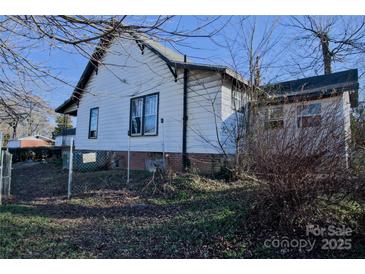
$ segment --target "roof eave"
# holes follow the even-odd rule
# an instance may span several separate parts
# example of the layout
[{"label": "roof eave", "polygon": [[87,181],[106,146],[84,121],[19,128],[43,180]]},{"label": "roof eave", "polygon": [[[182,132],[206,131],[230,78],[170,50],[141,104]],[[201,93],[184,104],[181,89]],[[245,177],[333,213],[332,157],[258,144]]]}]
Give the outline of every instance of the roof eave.
[{"label": "roof eave", "polygon": [[307,100],[314,100],[326,98],[340,95],[347,91],[349,92],[350,102],[351,107],[354,108],[358,106],[358,95],[359,83],[351,85],[346,86],[336,89],[318,90],[307,93],[295,93],[272,96],[265,101],[258,105],[272,105],[290,103]]}]

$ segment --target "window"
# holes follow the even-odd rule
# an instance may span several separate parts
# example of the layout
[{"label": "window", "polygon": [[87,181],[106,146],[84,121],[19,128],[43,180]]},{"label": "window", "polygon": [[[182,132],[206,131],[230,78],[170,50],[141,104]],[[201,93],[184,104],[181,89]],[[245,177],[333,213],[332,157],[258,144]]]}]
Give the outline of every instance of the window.
[{"label": "window", "polygon": [[89,139],[96,139],[97,137],[98,124],[98,120],[99,108],[93,108],[91,109],[90,110],[89,127]]},{"label": "window", "polygon": [[231,93],[231,97],[232,109],[238,111],[242,111],[243,103],[243,93],[240,91],[233,88]]},{"label": "window", "polygon": [[143,98],[137,98],[131,100],[131,123],[130,121],[131,127],[131,135],[141,135],[142,133],[142,126],[143,106]]},{"label": "window", "polygon": [[149,95],[139,97],[131,99],[130,128],[130,132],[131,136],[153,135],[157,135],[158,129],[158,101],[159,97],[157,93]]},{"label": "window", "polygon": [[313,127],[320,126],[321,124],[321,104],[319,103],[314,103],[316,104],[302,105],[297,107],[297,118],[298,128]]},{"label": "window", "polygon": [[145,105],[144,112],[144,120],[143,118],[144,124],[144,135],[153,135],[157,134],[157,101],[158,96],[157,95],[153,95],[151,96],[146,96],[145,98],[144,107]]},{"label": "window", "polygon": [[283,128],[284,124],[283,115],[283,106],[276,106],[274,107],[270,107],[266,109],[265,118],[265,127],[266,129],[270,129]]}]

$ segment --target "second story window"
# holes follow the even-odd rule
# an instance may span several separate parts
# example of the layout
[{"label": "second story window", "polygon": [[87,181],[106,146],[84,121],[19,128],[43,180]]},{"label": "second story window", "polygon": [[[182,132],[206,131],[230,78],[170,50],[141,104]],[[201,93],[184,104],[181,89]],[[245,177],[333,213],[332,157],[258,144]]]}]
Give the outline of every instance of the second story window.
[{"label": "second story window", "polygon": [[130,120],[130,132],[131,136],[142,136],[142,135],[146,136],[157,135],[158,131],[158,104],[159,94],[151,94],[143,96],[134,98],[131,99]]},{"label": "second story window", "polygon": [[89,133],[88,135],[89,139],[95,139],[97,138],[98,124],[99,108],[92,108],[91,110],[90,108],[89,126]]},{"label": "second story window", "polygon": [[319,103],[313,103],[315,104],[302,105],[298,106],[297,109],[297,122],[298,128],[313,127],[320,126],[321,124],[321,104]]}]

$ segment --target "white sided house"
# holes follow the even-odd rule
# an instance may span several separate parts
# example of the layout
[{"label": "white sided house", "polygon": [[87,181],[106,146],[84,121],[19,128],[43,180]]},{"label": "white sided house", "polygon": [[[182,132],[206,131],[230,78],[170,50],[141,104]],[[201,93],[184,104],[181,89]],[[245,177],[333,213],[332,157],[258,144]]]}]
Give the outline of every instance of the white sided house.
[{"label": "white sided house", "polygon": [[[126,167],[128,149],[130,153],[130,169],[149,169],[152,161],[160,161],[164,155],[166,165],[175,170],[180,171],[190,167],[196,167],[202,172],[209,172],[220,166],[223,153],[234,154],[236,149],[232,135],[225,129],[234,127],[237,111],[247,104],[233,87],[247,85],[246,81],[237,73],[227,67],[197,64],[189,62],[185,57],[153,41],[139,37],[138,39],[114,38],[105,50],[97,50],[87,65],[71,97],[55,110],[55,112],[77,116],[77,128],[75,136],[75,150],[87,152],[94,151],[108,153],[116,166]],[[343,73],[351,76],[353,81],[351,86],[340,82],[341,90],[321,97],[317,94],[327,84],[326,80],[329,75],[322,76],[325,82],[318,85],[309,94],[315,94],[305,97],[311,101],[335,97],[343,100],[344,112],[350,111],[350,98],[357,97],[357,70]],[[290,88],[276,95],[281,98],[277,102],[283,105],[290,102],[289,97],[302,93]]]}]

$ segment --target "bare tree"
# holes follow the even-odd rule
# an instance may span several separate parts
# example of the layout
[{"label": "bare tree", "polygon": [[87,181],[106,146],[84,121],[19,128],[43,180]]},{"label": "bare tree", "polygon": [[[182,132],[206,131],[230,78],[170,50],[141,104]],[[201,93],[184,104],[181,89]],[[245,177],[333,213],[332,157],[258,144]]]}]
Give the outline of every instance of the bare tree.
[{"label": "bare tree", "polygon": [[[26,97],[16,100],[13,98],[0,99],[4,101],[0,106],[0,118],[3,125],[1,130],[6,133],[14,139],[18,137],[29,136],[38,134],[46,136],[50,136],[53,127],[51,125],[49,118],[54,116],[53,111],[43,99],[38,96],[28,94]],[[11,107],[3,107],[5,104]]]},{"label": "bare tree", "polygon": [[[274,18],[270,21],[258,27],[258,22],[256,17],[238,17],[234,22],[235,36],[225,35],[223,36],[224,43],[220,44],[229,54],[231,63],[230,66],[235,73],[239,81],[233,81],[230,87],[232,90],[231,98],[232,114],[228,117],[222,118],[220,114],[216,112],[214,99],[212,103],[213,114],[216,119],[216,136],[217,138],[215,147],[219,153],[222,153],[225,157],[224,167],[229,169],[231,174],[235,176],[240,172],[240,159],[244,148],[248,146],[247,135],[250,129],[250,116],[255,115],[256,110],[251,103],[256,101],[261,97],[265,96],[264,92],[260,87],[263,81],[270,77],[270,65],[278,61],[283,51],[279,54],[276,50],[282,37],[278,32],[279,18]],[[204,138],[204,134],[199,134],[203,141],[212,143]],[[224,78],[221,83],[224,84]]]},{"label": "bare tree", "polygon": [[[333,72],[333,63],[344,63],[349,61],[352,56],[365,53],[365,17],[335,16],[305,16],[297,17],[293,16],[285,26],[295,29],[294,40],[297,41],[295,51],[297,55],[295,59],[299,57],[302,61],[297,64],[303,69],[313,69],[317,71],[322,67],[325,75]],[[304,50],[304,52],[297,48],[298,43]],[[305,65],[302,60],[309,60],[309,63]]]},{"label": "bare tree", "polygon": [[[170,16],[0,16],[0,103],[3,110],[8,115],[7,120],[11,120],[15,130],[21,119],[26,119],[22,113],[18,113],[17,108],[10,101],[24,101],[29,102],[31,90],[41,89],[48,86],[50,82],[54,80],[58,83],[71,88],[75,88],[75,83],[70,83],[68,79],[62,78],[52,65],[40,63],[32,52],[41,49],[47,52],[55,49],[73,53],[78,53],[101,66],[103,61],[101,57],[108,48],[110,41],[116,37],[123,37],[127,39],[134,39],[136,33],[154,40],[162,40],[172,44],[179,43],[190,37],[210,37],[219,31],[222,26],[215,22],[221,18],[219,16],[202,18],[196,18],[196,26],[187,28],[180,25],[180,17]],[[214,27],[210,28],[213,23]]]}]

